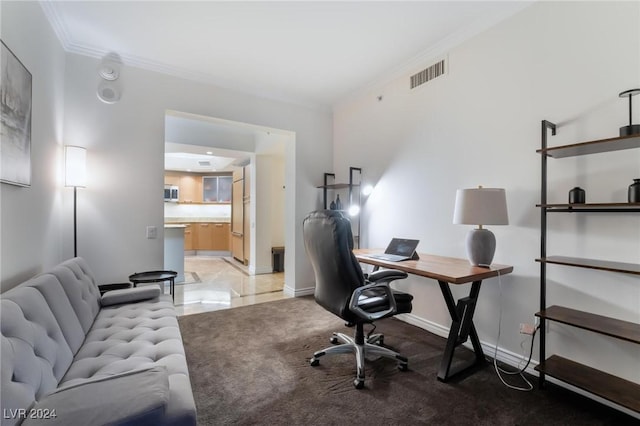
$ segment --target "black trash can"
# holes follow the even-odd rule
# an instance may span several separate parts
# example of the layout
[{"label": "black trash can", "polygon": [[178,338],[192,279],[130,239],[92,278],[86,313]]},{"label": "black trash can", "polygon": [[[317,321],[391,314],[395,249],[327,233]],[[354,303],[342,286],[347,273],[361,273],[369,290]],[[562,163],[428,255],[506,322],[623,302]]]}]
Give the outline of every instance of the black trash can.
[{"label": "black trash can", "polygon": [[285,247],[272,247],[272,262],[273,272],[284,272],[284,253]]}]

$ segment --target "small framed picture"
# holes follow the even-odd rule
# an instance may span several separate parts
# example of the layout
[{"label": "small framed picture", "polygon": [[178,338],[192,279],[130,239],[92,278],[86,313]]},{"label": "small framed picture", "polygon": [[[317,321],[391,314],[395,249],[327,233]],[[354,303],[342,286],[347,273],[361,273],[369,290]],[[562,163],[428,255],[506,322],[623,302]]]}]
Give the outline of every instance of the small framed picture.
[{"label": "small framed picture", "polygon": [[7,46],[1,41],[0,115],[0,182],[27,187],[31,185],[31,132],[32,110],[32,75]]}]

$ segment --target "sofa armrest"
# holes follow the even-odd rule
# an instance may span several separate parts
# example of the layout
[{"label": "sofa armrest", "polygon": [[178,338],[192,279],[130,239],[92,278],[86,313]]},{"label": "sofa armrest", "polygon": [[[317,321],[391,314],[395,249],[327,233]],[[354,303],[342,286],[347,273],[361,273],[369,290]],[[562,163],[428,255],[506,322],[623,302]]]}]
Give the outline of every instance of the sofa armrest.
[{"label": "sofa armrest", "polygon": [[162,423],[166,406],[169,400],[169,382],[166,367],[162,366],[111,376],[60,388],[36,402],[26,413],[26,418],[21,425],[95,425],[99,424],[120,425],[154,425]]},{"label": "sofa armrest", "polygon": [[107,291],[101,298],[101,306],[108,306],[125,303],[131,303],[155,298],[160,295],[160,288],[157,286],[143,286],[145,287],[140,287],[118,290]]},{"label": "sofa armrest", "polygon": [[129,288],[133,285],[129,282],[126,283],[118,283],[102,284],[98,285],[98,289],[99,289],[101,295],[108,291],[124,289]]}]

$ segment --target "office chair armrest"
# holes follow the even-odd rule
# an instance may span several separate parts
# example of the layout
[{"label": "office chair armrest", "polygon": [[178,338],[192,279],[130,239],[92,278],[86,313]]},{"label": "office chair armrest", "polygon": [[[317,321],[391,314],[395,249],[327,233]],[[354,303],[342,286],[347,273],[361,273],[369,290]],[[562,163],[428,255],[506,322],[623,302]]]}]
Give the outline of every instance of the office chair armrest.
[{"label": "office chair armrest", "polygon": [[[389,282],[385,280],[386,281],[372,283],[355,289],[352,295],[349,306],[349,310],[355,314],[366,320],[373,321],[384,317],[397,311],[397,307],[393,292],[389,286]],[[380,289],[384,290],[385,295],[389,303],[389,308],[381,311],[373,312],[368,312],[362,309],[359,305],[359,299],[365,291],[371,290],[373,289]]]},{"label": "office chair armrest", "polygon": [[367,277],[367,280],[372,283],[384,280],[388,282],[400,279],[404,279],[408,277],[407,273],[402,271],[390,269],[383,269],[385,270],[380,270],[369,273]]}]

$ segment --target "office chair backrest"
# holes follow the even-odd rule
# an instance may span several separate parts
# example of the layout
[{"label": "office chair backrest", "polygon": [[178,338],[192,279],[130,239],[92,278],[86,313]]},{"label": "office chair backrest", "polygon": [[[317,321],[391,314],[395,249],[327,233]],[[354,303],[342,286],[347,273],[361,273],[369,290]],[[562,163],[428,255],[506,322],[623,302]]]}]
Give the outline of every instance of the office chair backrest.
[{"label": "office chair backrest", "polygon": [[354,289],[363,285],[365,281],[360,265],[352,252],[353,246],[353,239],[350,221],[339,212],[330,210],[323,210],[309,213],[303,223],[303,232],[306,251],[314,270],[316,283],[315,292],[315,298],[318,304],[347,321],[355,322],[357,318],[348,308],[351,295]]}]

